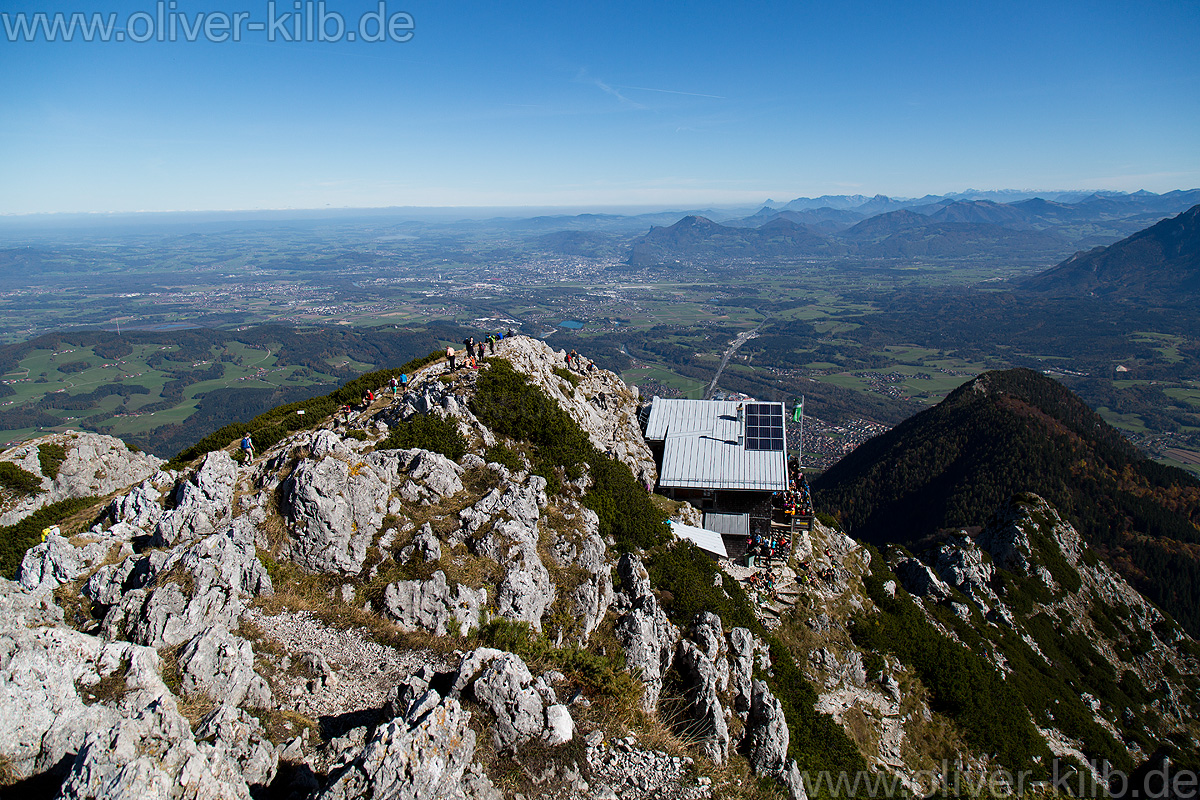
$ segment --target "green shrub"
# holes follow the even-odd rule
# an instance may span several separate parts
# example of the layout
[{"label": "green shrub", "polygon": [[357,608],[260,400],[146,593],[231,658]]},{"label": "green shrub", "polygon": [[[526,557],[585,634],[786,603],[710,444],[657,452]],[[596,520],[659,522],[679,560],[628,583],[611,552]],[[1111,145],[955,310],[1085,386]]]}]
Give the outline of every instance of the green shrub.
[{"label": "green shrub", "polygon": [[961,645],[938,631],[906,592],[898,591],[893,597],[883,590],[885,581],[896,580],[879,551],[870,546],[871,571],[863,577],[866,590],[880,611],[876,614],[856,616],[851,625],[851,637],[858,646],[873,653],[891,653],[912,669],[932,694],[931,707],[958,722],[968,742],[979,750],[997,754],[999,762],[1011,770],[1032,769],[1044,775],[1044,765],[1050,763],[1050,754],[1035,728],[1030,713],[1054,705],[1057,724],[1081,731],[1067,722],[1079,703],[1077,690],[1074,694],[1076,702],[1071,704],[1071,690],[1061,685],[1049,685],[1047,675],[1033,667],[1034,652],[1009,629],[995,635],[1003,637],[997,646],[1004,652],[1016,674],[1005,680],[985,658],[989,645],[976,629],[942,607],[934,608],[940,622],[952,628],[962,641]]},{"label": "green shrub", "polygon": [[514,472],[523,468],[523,464],[519,454],[511,448],[500,444],[489,447],[485,452],[485,461],[499,463]]},{"label": "green shrub", "polygon": [[840,522],[835,516],[826,512],[818,512],[815,516],[818,521],[823,525],[834,530],[841,531],[842,529]]},{"label": "green shrub", "polygon": [[505,359],[486,359],[487,369],[480,373],[471,405],[472,412],[496,434],[529,444],[534,472],[547,479],[549,495],[562,491],[557,471],[561,468],[568,479],[579,478],[587,468],[593,483],[582,501],[599,515],[601,536],[612,536],[620,550],[646,549],[667,541],[666,516],[651,500],[646,488],[640,485],[626,465],[597,450],[577,423],[553,400],[519,373]]},{"label": "green shrub", "polygon": [[22,495],[33,495],[41,492],[41,479],[29,472],[10,462],[0,460],[0,486]]},{"label": "green shrub", "polygon": [[9,579],[13,579],[26,551],[42,541],[42,529],[61,523],[64,519],[93,504],[98,500],[94,497],[66,499],[43,507],[24,519],[12,525],[0,528],[0,574]]},{"label": "green shrub", "polygon": [[330,394],[277,407],[246,422],[232,423],[205,437],[194,445],[181,451],[163,467],[177,470],[210,452],[221,449],[240,439],[247,433],[252,433],[258,452],[263,451],[283,438],[289,433],[314,427],[345,405],[359,402],[368,389],[375,390],[383,386],[393,377],[397,377],[403,373],[412,373],[444,356],[439,350],[424,357],[412,360],[399,367],[367,373],[349,382]]},{"label": "green shrub", "polygon": [[581,381],[580,377],[564,367],[555,367],[552,371],[553,374],[569,383],[574,387],[578,387]]},{"label": "green shrub", "polygon": [[454,422],[435,415],[429,415],[418,415],[407,421],[399,423],[391,428],[387,437],[378,445],[376,449],[405,449],[418,448],[439,453],[457,462],[466,452],[467,444]]},{"label": "green shrub", "polygon": [[67,457],[67,450],[60,444],[51,442],[38,445],[38,455],[42,473],[52,480],[57,478],[61,465]]},{"label": "green shrub", "polygon": [[561,670],[567,677],[599,695],[622,700],[632,707],[641,695],[641,686],[625,668],[623,655],[619,652],[612,656],[603,656],[575,645],[557,647],[542,633],[535,632],[527,623],[498,618],[490,621],[475,632],[475,637],[480,644],[514,653],[522,657],[535,674],[550,667]]}]

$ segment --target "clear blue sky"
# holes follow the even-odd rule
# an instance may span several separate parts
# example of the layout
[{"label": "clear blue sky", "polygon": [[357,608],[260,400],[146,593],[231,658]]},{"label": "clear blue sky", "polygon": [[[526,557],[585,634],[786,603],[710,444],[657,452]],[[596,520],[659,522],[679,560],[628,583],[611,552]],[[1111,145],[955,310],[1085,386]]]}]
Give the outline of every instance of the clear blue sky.
[{"label": "clear blue sky", "polygon": [[[454,0],[387,0],[386,13],[409,12],[415,25],[409,42],[267,42],[265,32],[244,32],[240,42],[0,42],[0,213],[433,205],[562,205],[665,204],[691,207],[843,193],[913,196],[975,188],[1165,190],[1200,187],[1200,2],[803,2],[471,3]],[[8,0],[0,12],[116,12],[123,23],[137,11],[155,15],[155,0]],[[187,15],[246,12],[251,20],[268,20],[267,0],[168,0]],[[326,6],[354,24],[379,0],[330,0]],[[292,0],[282,0],[276,15],[291,11]],[[131,35],[146,35],[144,16]]]}]

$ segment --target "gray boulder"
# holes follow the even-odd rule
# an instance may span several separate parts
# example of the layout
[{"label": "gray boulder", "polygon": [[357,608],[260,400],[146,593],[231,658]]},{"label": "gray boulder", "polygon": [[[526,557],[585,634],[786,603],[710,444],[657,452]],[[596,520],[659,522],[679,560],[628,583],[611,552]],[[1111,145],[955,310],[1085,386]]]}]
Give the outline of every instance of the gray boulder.
[{"label": "gray boulder", "polygon": [[367,464],[352,465],[331,455],[318,461],[302,460],[283,487],[284,501],[292,531],[292,558],[300,564],[313,571],[352,574],[361,571],[369,547],[380,530],[387,507],[389,488]]},{"label": "gray boulder", "polygon": [[127,553],[133,553],[129,544],[130,532],[137,531],[130,526],[119,523],[109,531],[82,534],[73,540],[50,533],[45,540],[26,551],[17,573],[17,581],[28,591],[37,592],[53,588],[77,579],[107,559],[115,548],[122,548]]},{"label": "gray boulder", "polygon": [[497,615],[511,620],[527,622],[535,631],[542,631],[542,619],[554,601],[556,588],[547,569],[542,562],[535,546],[522,542],[508,551],[504,560],[510,565],[497,589]]},{"label": "gray boulder", "polygon": [[448,800],[500,800],[500,795],[478,769],[471,766],[475,745],[475,733],[469,726],[469,714],[455,698],[439,698],[418,716],[397,718],[379,726],[358,756],[330,773],[327,788],[319,796],[320,800],[425,800],[444,797]]},{"label": "gray boulder", "polygon": [[616,635],[625,651],[627,664],[630,669],[639,671],[646,687],[642,697],[642,707],[649,714],[656,714],[665,673],[671,666],[680,633],[663,612],[651,588],[648,573],[638,556],[626,552],[618,563],[618,573],[622,581],[622,607],[625,611],[616,622]]},{"label": "gray boulder", "polygon": [[252,786],[268,786],[276,775],[280,750],[268,740],[259,720],[234,706],[222,704],[205,716],[197,727],[195,736],[198,741],[209,741],[217,752],[237,767],[246,783]]},{"label": "gray boulder", "polygon": [[147,479],[129,492],[113,500],[109,507],[109,514],[115,522],[123,522],[139,528],[147,528],[158,523],[163,514],[163,509],[160,503],[160,492],[153,479]]},{"label": "gray boulder", "polygon": [[193,738],[191,728],[169,697],[152,703],[135,716],[120,718],[110,728],[88,732],[62,787],[60,797],[64,800],[183,800],[250,800],[249,789],[238,768],[223,752],[207,742],[198,745]]},{"label": "gray boulder", "polygon": [[748,759],[756,774],[779,775],[785,770],[790,737],[782,704],[770,691],[766,683],[760,680],[753,680],[751,707],[748,719],[745,745]]},{"label": "gray boulder", "polygon": [[53,588],[63,583],[69,582],[82,574],[89,566],[78,549],[71,544],[69,540],[61,536],[50,534],[45,540],[26,551],[17,573],[17,580],[25,590],[36,591],[42,588]]},{"label": "gray boulder", "polygon": [[949,598],[951,594],[949,587],[925,564],[915,558],[907,557],[899,561],[895,566],[893,570],[905,589],[913,595],[939,601]]},{"label": "gray boulder", "polygon": [[[103,620],[104,633],[111,638],[126,637],[132,641],[157,648],[181,644],[214,625],[229,629],[235,627],[247,597],[272,593],[271,582],[256,554],[252,529],[238,520],[229,529],[200,540],[185,548],[177,548],[164,557],[161,551],[138,557],[139,562],[130,569],[130,574],[149,573],[144,587],[126,592],[109,610]],[[97,588],[100,595],[110,591],[111,583]]]},{"label": "gray boulder", "polygon": [[175,492],[176,508],[166,512],[159,518],[154,535],[154,544],[158,546],[168,546],[212,533],[218,524],[231,514],[232,501],[237,474],[237,467],[228,453],[222,450],[208,453],[196,471],[189,480],[180,483]]},{"label": "gray boulder", "polygon": [[532,685],[533,677],[521,658],[511,653],[504,653],[486,666],[481,676],[474,681],[473,690],[475,698],[489,710],[495,718],[493,733],[496,745],[499,749],[512,749],[541,735],[545,726],[545,711],[541,697]]},{"label": "gray boulder", "polygon": [[729,635],[731,676],[734,711],[744,718],[750,709],[752,697],[752,679],[755,667],[766,670],[769,666],[769,648],[747,629],[738,627],[732,629]]},{"label": "gray boulder", "polygon": [[222,627],[213,627],[202,632],[189,641],[179,653],[179,663],[182,673],[182,690],[185,696],[203,694],[220,703],[233,707],[244,704],[251,708],[269,708],[272,704],[271,690],[265,680],[254,671],[254,653],[250,642],[233,635]]},{"label": "gray boulder", "polygon": [[487,593],[485,589],[475,590],[460,584],[451,589],[443,572],[438,569],[428,581],[415,580],[394,582],[385,588],[384,601],[384,612],[406,631],[425,630],[438,636],[448,635],[450,620],[456,621],[461,634],[465,634],[479,625],[480,611],[486,607]]},{"label": "gray boulder", "polygon": [[453,496],[463,490],[461,479],[463,468],[445,456],[429,451],[417,449],[409,450],[381,451],[374,454],[377,458],[393,458],[396,469],[406,474],[409,481],[401,490],[401,496],[410,502],[435,503],[445,497]]},{"label": "gray boulder", "polygon": [[702,752],[716,764],[723,764],[727,756],[730,736],[724,710],[718,695],[718,671],[712,659],[694,641],[680,640],[675,665],[687,687],[688,713],[694,724],[688,729],[700,742]]},{"label": "gray boulder", "polygon": [[[534,739],[540,739],[550,744],[561,744],[571,740],[574,732],[574,723],[566,706],[556,703],[546,704],[544,694],[553,700],[553,690],[539,678],[535,681],[528,668],[519,656],[509,653],[501,653],[489,660],[472,687],[475,698],[490,711],[495,718],[493,733],[496,746],[502,750],[513,750]],[[469,669],[465,659],[463,669]]]},{"label": "gray boulder", "polygon": [[7,762],[14,778],[21,780],[54,768],[65,756],[78,752],[88,731],[110,728],[121,714],[120,707],[134,708],[169,693],[159,677],[160,661],[155,650],[123,642],[109,642],[62,626],[63,612],[44,594],[36,597],[21,590],[18,584],[0,579],[0,721],[0,761]]},{"label": "gray boulder", "polygon": [[[400,551],[399,563],[407,563],[419,552],[425,561],[438,561],[442,555],[441,543],[429,523],[425,523],[415,536],[410,544],[406,546]],[[381,538],[380,545],[381,550],[385,546]]]}]

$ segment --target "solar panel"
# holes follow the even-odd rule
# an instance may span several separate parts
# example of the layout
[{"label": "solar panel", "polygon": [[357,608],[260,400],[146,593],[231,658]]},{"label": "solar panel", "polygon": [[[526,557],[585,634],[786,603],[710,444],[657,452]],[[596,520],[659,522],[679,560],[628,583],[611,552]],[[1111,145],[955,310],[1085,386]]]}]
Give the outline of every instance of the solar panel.
[{"label": "solar panel", "polygon": [[745,406],[745,415],[746,433],[745,446],[747,450],[766,451],[784,451],[784,426],[782,408],[780,404],[751,403]]}]

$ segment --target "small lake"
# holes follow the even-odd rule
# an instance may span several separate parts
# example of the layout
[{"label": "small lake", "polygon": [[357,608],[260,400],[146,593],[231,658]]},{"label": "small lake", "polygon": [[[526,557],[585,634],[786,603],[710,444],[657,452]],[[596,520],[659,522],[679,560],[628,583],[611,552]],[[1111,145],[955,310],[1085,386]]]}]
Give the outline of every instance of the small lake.
[{"label": "small lake", "polygon": [[561,327],[576,330],[580,329],[585,326],[583,322],[572,320],[566,320],[568,321],[563,321],[558,324]]}]

